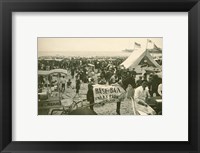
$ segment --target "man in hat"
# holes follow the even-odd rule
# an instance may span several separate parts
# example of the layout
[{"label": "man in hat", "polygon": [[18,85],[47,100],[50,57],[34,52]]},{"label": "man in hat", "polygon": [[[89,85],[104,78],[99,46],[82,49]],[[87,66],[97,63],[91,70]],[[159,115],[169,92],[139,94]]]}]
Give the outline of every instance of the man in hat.
[{"label": "man in hat", "polygon": [[142,76],[139,76],[139,78],[136,82],[136,87],[137,87],[141,86],[142,82]]}]

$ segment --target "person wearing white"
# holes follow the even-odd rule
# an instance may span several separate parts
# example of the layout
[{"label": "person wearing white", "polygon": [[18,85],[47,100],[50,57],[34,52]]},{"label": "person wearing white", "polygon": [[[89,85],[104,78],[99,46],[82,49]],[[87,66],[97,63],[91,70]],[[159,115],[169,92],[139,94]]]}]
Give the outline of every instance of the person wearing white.
[{"label": "person wearing white", "polygon": [[158,93],[161,97],[162,95],[162,84],[163,83],[159,84],[158,89]]},{"label": "person wearing white", "polygon": [[149,90],[147,86],[147,82],[145,81],[143,81],[141,86],[140,86],[135,89],[134,96],[134,100],[138,101],[141,100],[145,102],[146,98],[150,97]]},{"label": "person wearing white", "polygon": [[[136,112],[136,111],[141,115],[154,115],[156,114],[154,110],[149,106],[148,106],[146,102],[145,102],[148,97],[150,97],[149,90],[147,86],[147,82],[148,81],[144,80],[142,81],[142,85],[136,88],[134,94],[134,101],[133,101],[134,103],[132,104],[134,109],[134,112]],[[135,113],[133,113],[135,114],[137,113]]]}]

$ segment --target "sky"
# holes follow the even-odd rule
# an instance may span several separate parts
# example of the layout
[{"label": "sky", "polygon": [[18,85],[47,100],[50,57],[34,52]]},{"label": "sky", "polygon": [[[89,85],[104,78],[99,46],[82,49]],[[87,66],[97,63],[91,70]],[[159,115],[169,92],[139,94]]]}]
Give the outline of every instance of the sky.
[{"label": "sky", "polygon": [[[110,54],[117,55],[126,54],[121,50],[128,49],[133,49],[134,47],[135,42],[141,44],[141,48],[146,49],[146,46],[148,49],[153,48],[153,43],[155,43],[158,47],[162,48],[163,45],[162,38],[111,38],[55,38],[51,37],[53,38],[38,38],[38,52],[39,56],[42,55],[64,54],[65,55],[70,54],[70,55],[95,54],[107,53]],[[151,43],[147,43],[147,39],[151,40],[153,42]],[[134,49],[138,49],[137,47]]]}]

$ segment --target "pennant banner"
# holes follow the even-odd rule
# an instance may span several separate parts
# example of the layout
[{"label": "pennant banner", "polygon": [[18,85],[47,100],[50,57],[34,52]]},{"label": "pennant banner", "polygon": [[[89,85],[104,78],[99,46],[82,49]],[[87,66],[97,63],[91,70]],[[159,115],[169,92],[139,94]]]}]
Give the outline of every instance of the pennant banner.
[{"label": "pennant banner", "polygon": [[146,40],[150,43],[151,43],[153,42],[149,39]]},{"label": "pennant banner", "polygon": [[137,47],[141,47],[141,44],[135,42],[135,46]]}]

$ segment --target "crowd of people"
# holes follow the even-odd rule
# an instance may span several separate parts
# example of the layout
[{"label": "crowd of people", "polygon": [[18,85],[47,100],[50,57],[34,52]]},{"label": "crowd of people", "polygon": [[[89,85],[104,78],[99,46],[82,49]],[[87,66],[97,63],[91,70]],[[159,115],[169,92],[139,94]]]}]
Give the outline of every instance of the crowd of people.
[{"label": "crowd of people", "polygon": [[[94,110],[93,109],[94,103],[93,84],[107,84],[112,85],[110,84],[118,83],[125,90],[131,95],[128,95],[134,99],[146,100],[145,98],[158,96],[162,96],[162,78],[159,78],[157,74],[154,72],[149,73],[145,72],[142,74],[137,74],[134,68],[132,69],[125,69],[125,67],[120,64],[124,61],[125,57],[120,58],[119,57],[115,58],[67,58],[60,60],[53,59],[51,60],[47,60],[43,59],[38,61],[38,70],[42,70],[46,71],[54,69],[64,69],[68,70],[70,76],[63,76],[60,74],[58,75],[61,86],[60,92],[65,92],[65,87],[70,88],[72,84],[72,80],[75,80],[75,91],[78,95],[80,90],[82,82],[88,84],[87,99],[90,103],[90,109]],[[38,81],[40,89],[45,83],[44,76],[39,76]],[[120,114],[120,109],[121,101],[117,102],[117,106],[116,110],[117,114]],[[57,83],[53,82],[51,76],[47,76],[49,77],[45,79],[49,82],[50,86],[53,84]]]}]

